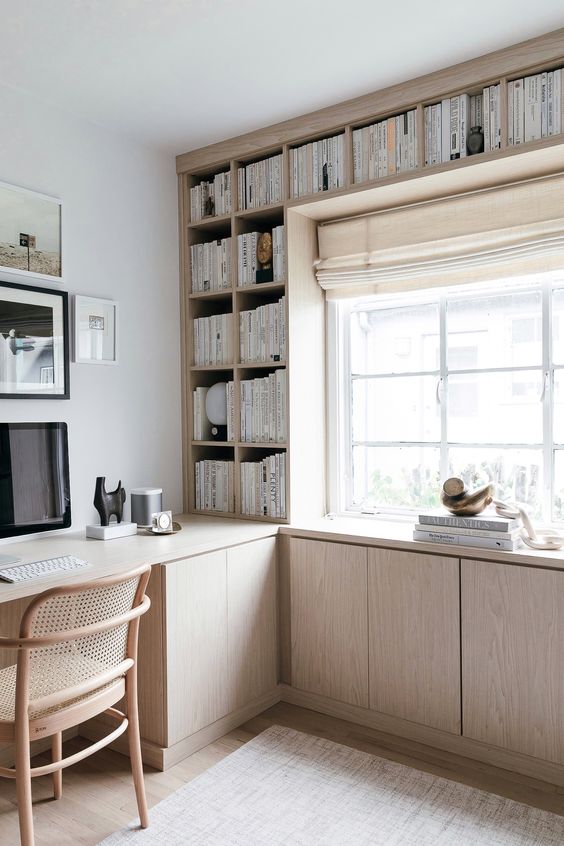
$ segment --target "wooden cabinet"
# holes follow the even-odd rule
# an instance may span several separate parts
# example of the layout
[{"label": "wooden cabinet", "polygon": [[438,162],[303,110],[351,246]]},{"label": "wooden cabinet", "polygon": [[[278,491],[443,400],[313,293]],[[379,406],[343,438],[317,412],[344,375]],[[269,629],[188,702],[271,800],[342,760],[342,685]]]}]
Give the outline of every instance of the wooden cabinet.
[{"label": "wooden cabinet", "polygon": [[277,683],[277,658],[276,537],[269,537],[255,542],[232,548],[227,551],[227,594],[228,600],[227,623],[228,662],[228,710],[232,711],[274,689]]},{"label": "wooden cabinet", "polygon": [[564,572],[531,567],[462,560],[462,673],[464,736],[551,762],[564,763]]},{"label": "wooden cabinet", "polygon": [[370,709],[453,733],[460,733],[460,631],[459,608],[459,559],[372,548],[368,550],[368,588]]},{"label": "wooden cabinet", "polygon": [[367,549],[362,547],[292,538],[290,544],[291,668],[291,682],[294,687],[347,703],[368,707],[368,626],[366,597],[367,593]]}]

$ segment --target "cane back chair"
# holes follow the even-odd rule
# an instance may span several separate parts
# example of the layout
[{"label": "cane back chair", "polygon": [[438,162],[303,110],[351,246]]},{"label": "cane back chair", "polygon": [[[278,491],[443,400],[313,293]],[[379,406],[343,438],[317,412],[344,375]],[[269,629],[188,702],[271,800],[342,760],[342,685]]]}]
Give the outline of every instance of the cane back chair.
[{"label": "cane back chair", "polygon": [[[137,649],[140,618],[149,608],[150,600],[145,591],[151,567],[143,567],[122,574],[72,586],[51,589],[36,597],[22,615],[19,639],[0,638],[0,648],[17,650],[17,663],[0,670],[0,742],[14,743],[15,749],[15,768],[0,767],[0,776],[16,779],[21,846],[34,846],[31,778],[52,773],[55,799],[62,796],[62,769],[87,757],[112,742],[129,728],[129,748],[134,785],[142,828],[148,827],[148,815],[143,778],[137,699]],[[119,721],[117,727],[99,741],[66,758],[62,759],[62,731],[104,712]],[[30,741],[51,736],[52,764],[30,767]],[[125,696],[126,714],[113,707]]]}]

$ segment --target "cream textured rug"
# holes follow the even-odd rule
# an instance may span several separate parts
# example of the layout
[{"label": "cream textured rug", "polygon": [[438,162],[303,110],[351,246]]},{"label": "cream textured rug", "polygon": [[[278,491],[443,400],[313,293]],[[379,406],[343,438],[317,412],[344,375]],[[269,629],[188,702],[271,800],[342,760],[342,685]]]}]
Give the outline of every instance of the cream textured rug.
[{"label": "cream textured rug", "polygon": [[564,842],[564,818],[341,745],[275,725],[150,809],[150,827],[146,830],[123,830],[107,838],[99,846],[163,846],[280,846],[456,846],[561,846]]}]

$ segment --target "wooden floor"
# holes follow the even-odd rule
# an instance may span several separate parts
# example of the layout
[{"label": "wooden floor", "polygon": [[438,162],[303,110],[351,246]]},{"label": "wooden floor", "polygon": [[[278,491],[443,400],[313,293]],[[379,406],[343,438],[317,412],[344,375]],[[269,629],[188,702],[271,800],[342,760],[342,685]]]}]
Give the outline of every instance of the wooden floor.
[{"label": "wooden floor", "polygon": [[[564,789],[450,754],[433,750],[428,747],[287,704],[279,704],[218,740],[164,773],[146,769],[146,784],[150,807],[273,724],[278,724],[330,739],[367,752],[560,814],[564,816]],[[63,772],[63,798],[58,801],[51,800],[51,777],[34,779],[34,814],[36,846],[92,846],[133,819],[137,815],[128,759],[111,751],[105,750]],[[0,779],[0,846],[17,846],[19,841],[14,782]],[[85,742],[78,738],[65,743],[66,754],[84,746]]]}]

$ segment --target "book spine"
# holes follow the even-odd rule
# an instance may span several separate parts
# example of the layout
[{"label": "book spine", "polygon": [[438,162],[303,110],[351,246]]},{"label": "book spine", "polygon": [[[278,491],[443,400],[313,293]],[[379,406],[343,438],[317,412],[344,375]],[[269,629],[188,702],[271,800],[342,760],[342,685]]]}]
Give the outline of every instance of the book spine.
[{"label": "book spine", "polygon": [[460,140],[459,101],[459,97],[454,97],[450,99],[450,159],[452,160],[460,158]]},{"label": "book spine", "polygon": [[447,98],[442,100],[441,107],[441,162],[448,162],[450,159],[450,99]]},{"label": "book spine", "polygon": [[432,526],[420,523],[414,524],[414,530],[421,531],[428,531],[451,534],[455,534],[470,537],[480,537],[493,539],[510,540],[515,541],[520,535],[520,529],[515,529],[509,532],[499,531],[491,531],[480,529],[474,529],[441,525]]},{"label": "book spine", "polygon": [[421,514],[419,517],[419,523],[434,526],[442,526],[468,528],[496,531],[510,531],[518,526],[517,521],[512,519],[508,520],[501,519],[497,520],[489,520],[485,518],[468,517],[453,515],[427,515]]},{"label": "book spine", "polygon": [[508,115],[508,146],[514,146],[514,85],[513,81],[508,82],[507,93]]},{"label": "book spine", "polygon": [[519,541],[505,540],[490,538],[475,537],[430,531],[421,531],[415,530],[413,533],[413,540],[424,541],[456,546],[459,545],[476,547],[488,549],[497,549],[505,551],[513,551],[519,547]]}]

